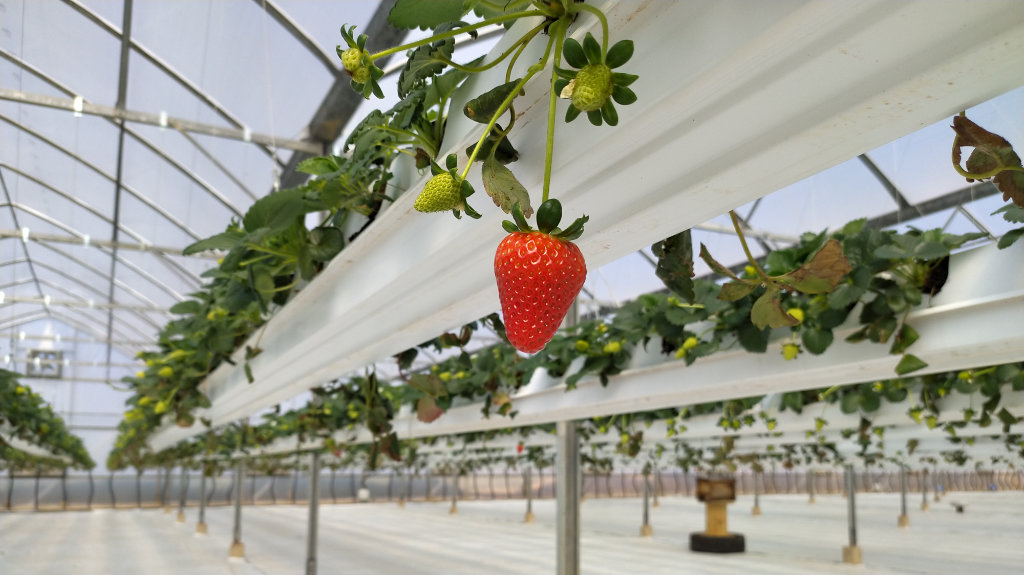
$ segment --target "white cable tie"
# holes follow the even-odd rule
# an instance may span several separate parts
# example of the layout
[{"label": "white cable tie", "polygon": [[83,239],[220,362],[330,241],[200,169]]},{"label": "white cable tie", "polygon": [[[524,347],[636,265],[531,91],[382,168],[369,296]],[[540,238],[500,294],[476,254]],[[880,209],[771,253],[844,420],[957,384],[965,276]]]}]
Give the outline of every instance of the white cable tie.
[{"label": "white cable tie", "polygon": [[41,369],[41,358],[37,355],[33,360],[34,367],[37,369]]},{"label": "white cable tie", "polygon": [[95,304],[94,300],[90,299],[87,302],[89,308],[94,308]]},{"label": "white cable tie", "polygon": [[90,235],[87,234],[83,236],[82,241],[83,246],[88,247],[90,244],[91,240]]},{"label": "white cable tie", "polygon": [[4,363],[5,365],[9,365],[11,362],[11,358],[10,354],[5,354],[4,359]]},{"label": "white cable tie", "polygon": [[251,129],[247,126],[243,128],[243,140],[246,142],[251,142],[252,134]]},{"label": "white cable tie", "polygon": [[22,240],[27,243],[29,241],[30,235],[30,229],[27,227],[23,227],[21,231]]},{"label": "white cable tie", "polygon": [[70,367],[70,360],[69,358],[65,358],[63,363],[65,367]]},{"label": "white cable tie", "polygon": [[167,128],[168,124],[168,115],[166,111],[162,110],[159,114],[159,125],[161,129]]},{"label": "white cable tie", "polygon": [[84,100],[82,96],[79,95],[74,97],[73,104],[73,116],[77,118],[78,117],[82,117],[82,113],[84,108]]},{"label": "white cable tie", "polygon": [[20,341],[24,341],[26,338],[26,334],[24,331],[20,331],[19,334],[19,339]]},{"label": "white cable tie", "polygon": [[5,300],[6,294],[5,296],[5,292],[1,291],[0,292],[0,304],[3,304]]},{"label": "white cable tie", "polygon": [[54,340],[56,343],[60,343],[61,341],[61,335],[59,334],[55,334],[54,339]]},{"label": "white cable tie", "polygon": [[49,306],[52,300],[50,295],[46,294],[45,296],[44,294],[43,300],[44,306],[50,307]]}]

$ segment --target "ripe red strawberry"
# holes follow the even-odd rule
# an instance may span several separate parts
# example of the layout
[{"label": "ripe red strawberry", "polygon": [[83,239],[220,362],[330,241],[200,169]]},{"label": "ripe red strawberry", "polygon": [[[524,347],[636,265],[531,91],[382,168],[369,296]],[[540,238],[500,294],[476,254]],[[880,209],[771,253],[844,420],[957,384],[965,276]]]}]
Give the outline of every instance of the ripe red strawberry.
[{"label": "ripe red strawberry", "polygon": [[578,247],[570,241],[581,234],[587,217],[580,218],[564,231],[556,228],[562,212],[557,200],[548,200],[537,210],[537,218],[540,231],[530,229],[517,205],[513,212],[518,225],[505,221],[504,225],[509,234],[499,245],[494,262],[495,275],[508,339],[516,349],[528,353],[538,352],[551,340],[586,279],[586,264]]}]

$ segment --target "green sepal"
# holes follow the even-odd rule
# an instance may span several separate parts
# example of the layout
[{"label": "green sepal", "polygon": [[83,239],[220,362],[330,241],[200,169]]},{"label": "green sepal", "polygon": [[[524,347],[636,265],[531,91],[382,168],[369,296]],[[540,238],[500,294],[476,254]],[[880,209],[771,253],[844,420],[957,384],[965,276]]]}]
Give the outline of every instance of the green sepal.
[{"label": "green sepal", "polygon": [[560,95],[569,83],[569,80],[564,79],[560,77],[554,84],[554,92]]},{"label": "green sepal", "polygon": [[516,224],[518,225],[520,231],[525,232],[532,231],[532,228],[527,221],[522,211],[520,204],[517,202],[512,209],[512,215]]},{"label": "green sepal", "polygon": [[439,174],[443,174],[449,170],[443,170],[437,164],[434,160],[430,160],[430,175],[435,176]]},{"label": "green sepal", "polygon": [[591,33],[588,32],[584,38],[582,48],[589,63],[592,64],[599,64],[603,62],[603,57],[600,45]]},{"label": "green sepal", "polygon": [[581,112],[579,109],[574,106],[570,105],[566,110],[565,121],[567,123],[571,122],[577,118]]},{"label": "green sepal", "polygon": [[588,64],[586,53],[578,41],[573,38],[566,38],[563,44],[562,50],[562,54],[566,62],[570,65],[576,68],[581,68]]},{"label": "green sepal", "polygon": [[[464,200],[475,193],[475,190],[469,181],[462,179],[460,185],[460,197]],[[458,179],[458,176],[454,176]]]},{"label": "green sepal", "polygon": [[620,86],[626,87],[630,85],[637,80],[639,76],[631,74],[621,73],[612,72],[611,76],[612,80],[615,85]]},{"label": "green sepal", "polygon": [[556,76],[563,79],[570,80],[576,78],[578,74],[577,70],[564,69],[554,65],[553,69]]},{"label": "green sepal", "polygon": [[599,110],[595,110],[587,112],[588,120],[595,126],[601,126],[603,122],[602,121],[602,112]]},{"label": "green sepal", "polygon": [[509,233],[513,233],[521,231],[519,227],[513,222],[508,220],[502,220],[502,226],[505,231]]},{"label": "green sepal", "polygon": [[572,224],[565,229],[553,235],[559,238],[568,241],[573,241],[579,238],[583,232],[585,223],[589,221],[589,216],[583,215],[575,220]]},{"label": "green sepal", "polygon": [[601,109],[601,115],[606,123],[610,126],[615,126],[618,122],[618,117],[617,112],[611,99],[610,99],[605,101],[605,102]]},{"label": "green sepal", "polygon": [[630,89],[624,86],[618,85],[613,85],[612,92],[612,99],[618,104],[625,106],[637,102],[637,95]]},{"label": "green sepal", "polygon": [[474,219],[480,219],[482,216],[471,207],[468,202],[467,203],[464,199],[463,204],[463,208],[466,214],[470,217]]},{"label": "green sepal", "polygon": [[447,170],[453,170],[457,168],[457,155],[453,153],[446,156],[446,166]]},{"label": "green sepal", "polygon": [[556,199],[552,198],[542,203],[537,210],[536,215],[538,229],[544,233],[550,233],[557,228],[562,216],[562,208],[560,202]]},{"label": "green sepal", "polygon": [[634,50],[634,43],[630,40],[621,40],[612,46],[608,51],[605,58],[605,64],[610,68],[616,68],[626,63],[632,57]]}]

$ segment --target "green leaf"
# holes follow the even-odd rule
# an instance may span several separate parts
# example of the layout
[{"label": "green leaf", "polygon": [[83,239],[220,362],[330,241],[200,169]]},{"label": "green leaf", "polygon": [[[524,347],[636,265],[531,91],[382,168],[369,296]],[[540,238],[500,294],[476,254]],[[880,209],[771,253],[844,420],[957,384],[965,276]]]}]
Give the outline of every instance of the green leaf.
[{"label": "green leaf", "polygon": [[304,190],[296,188],[283,190],[269,194],[254,203],[246,213],[243,219],[244,230],[251,232],[263,228],[268,228],[270,235],[282,231],[297,221],[299,217],[305,213]]},{"label": "green leaf", "polygon": [[343,233],[339,229],[332,227],[319,227],[314,229],[310,232],[309,241],[310,255],[313,259],[324,262],[329,261],[343,249],[344,245],[344,238]]},{"label": "green leaf", "polygon": [[867,388],[861,389],[859,405],[863,411],[869,413],[877,411],[880,406],[880,395],[877,393]]},{"label": "green leaf", "polygon": [[434,28],[444,23],[462,18],[468,11],[464,0],[397,0],[388,15],[388,21],[397,28],[404,29],[410,29],[417,28],[424,29]]},{"label": "green leaf", "polygon": [[721,290],[719,294],[718,299],[725,301],[736,301],[749,295],[759,284],[754,282],[730,281],[722,285]]},{"label": "green leaf", "polygon": [[516,178],[512,172],[493,157],[488,157],[483,163],[481,175],[485,190],[495,204],[506,213],[510,214],[514,204],[519,203],[525,217],[530,218],[533,212],[528,191]]},{"label": "green leaf", "polygon": [[1024,208],[1011,203],[1005,205],[991,213],[991,215],[1002,214],[1004,220],[1010,223],[1024,223]]},{"label": "green leaf", "polygon": [[190,255],[210,250],[216,250],[223,251],[230,250],[239,244],[246,234],[240,230],[229,230],[191,244],[183,250],[183,255]]},{"label": "green leaf", "polygon": [[656,276],[661,280],[667,288],[689,303],[695,303],[693,257],[691,234],[690,230],[686,230],[652,245],[652,251],[658,259],[655,271]]},{"label": "green leaf", "polygon": [[889,353],[895,355],[904,353],[909,346],[919,339],[919,334],[911,326],[904,322],[894,337]]},{"label": "green leaf", "polygon": [[400,74],[397,87],[399,97],[403,98],[414,89],[423,84],[423,81],[444,71],[447,65],[443,60],[450,60],[453,54],[455,46],[454,37],[418,47],[411,52]]},{"label": "green leaf", "polygon": [[828,303],[830,308],[835,309],[843,309],[856,302],[865,294],[867,288],[853,284],[844,283],[837,286],[828,296]]},{"label": "green leaf", "polygon": [[[470,119],[479,123],[488,124],[491,119],[500,108],[504,100],[513,92],[520,80],[521,79],[517,79],[510,82],[500,85],[469,101],[465,105],[463,109],[464,114]],[[524,93],[521,89],[518,95],[523,95]]]},{"label": "green leaf", "polygon": [[174,304],[168,311],[173,314],[180,315],[195,315],[200,313],[202,308],[200,302],[193,300],[186,300]]},{"label": "green leaf", "polygon": [[1019,419],[1010,412],[1003,406],[997,414],[997,416],[1003,424],[1003,425],[1008,427],[1013,425],[1019,422]]},{"label": "green leaf", "polygon": [[815,328],[805,328],[801,333],[801,340],[805,349],[812,354],[817,355],[824,353],[834,340],[834,335],[831,330],[827,330]]},{"label": "green leaf", "polygon": [[931,260],[941,258],[949,255],[949,249],[942,242],[928,241],[919,243],[914,249],[913,252],[914,257],[924,260]]},{"label": "green leaf", "polygon": [[924,368],[928,366],[928,364],[922,360],[911,354],[905,354],[901,359],[895,369],[895,372],[899,375],[904,375]]},{"label": "green leaf", "polygon": [[758,328],[763,329],[766,327],[777,328],[797,325],[799,322],[783,310],[779,298],[779,288],[772,284],[770,284],[762,295],[755,301],[751,310],[751,320]]},{"label": "green leaf", "polygon": [[439,397],[447,395],[447,391],[442,380],[438,376],[431,374],[419,374],[410,375],[409,382],[410,386],[431,397]]},{"label": "green leaf", "polygon": [[312,175],[321,176],[331,174],[340,170],[340,166],[333,156],[323,156],[321,157],[314,157],[303,160],[296,168],[297,171]]},{"label": "green leaf", "polygon": [[770,330],[763,330],[750,323],[744,323],[737,331],[737,336],[738,340],[744,349],[750,352],[757,353],[764,353],[767,349],[770,334]]},{"label": "green leaf", "polygon": [[856,412],[860,409],[861,395],[857,393],[848,393],[842,397],[840,404],[841,411],[845,414],[851,414]]},{"label": "green leaf", "polygon": [[[443,74],[437,75],[433,77],[427,90],[423,102],[423,106],[427,109],[436,106],[449,99],[456,88],[469,76],[468,72],[453,68],[448,70]],[[482,59],[482,57],[470,62],[470,65],[478,65]]]},{"label": "green leaf", "polygon": [[[507,136],[501,138],[497,148],[493,154],[494,158],[499,162],[503,164],[508,164],[518,161],[519,157],[519,153],[514,147]],[[499,133],[496,127],[490,136],[485,140],[474,161],[480,162],[484,161],[492,155],[491,150]],[[466,148],[466,155],[471,157],[475,144]]]},{"label": "green leaf", "polygon": [[999,240],[997,245],[999,249],[1006,249],[1014,243],[1024,235],[1024,227],[1013,229],[1005,233]]}]

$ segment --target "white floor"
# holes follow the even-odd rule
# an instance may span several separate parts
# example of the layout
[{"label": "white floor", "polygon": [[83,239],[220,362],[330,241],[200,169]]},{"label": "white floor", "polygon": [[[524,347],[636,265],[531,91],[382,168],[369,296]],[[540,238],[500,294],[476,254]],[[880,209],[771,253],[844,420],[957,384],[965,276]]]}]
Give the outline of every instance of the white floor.
[{"label": "white floor", "polygon": [[[581,561],[585,574],[810,574],[831,573],[1019,575],[1024,572],[1024,492],[949,494],[927,512],[920,511],[920,494],[909,498],[910,528],[898,529],[899,497],[893,494],[858,495],[859,544],[863,551],[864,566],[840,564],[841,548],[847,542],[846,501],[840,496],[819,496],[812,506],[802,494],[761,497],[762,516],[752,518],[750,496],[730,506],[730,530],[746,535],[747,553],[721,556],[688,552],[688,532],[703,530],[703,508],[691,498],[662,498],[660,507],[651,510],[652,538],[639,538],[641,511],[639,499],[589,499],[582,504]],[[231,508],[208,509],[209,536],[193,535],[197,511],[190,507],[185,525],[159,510],[132,510],[49,513],[0,513],[0,574],[101,575],[144,573],[154,575],[257,574],[270,575],[303,573],[307,508],[298,505],[243,509],[244,562],[227,560],[232,521]],[[394,504],[322,505],[318,572],[346,574],[554,574],[554,504],[549,500],[534,502],[536,524],[523,524],[524,501],[461,501],[457,515],[448,515],[449,503],[414,503],[400,509]],[[965,514],[956,514],[949,502],[966,503]]]}]

